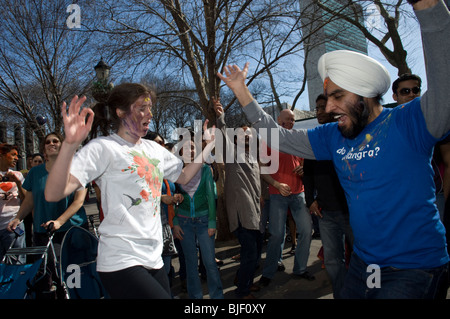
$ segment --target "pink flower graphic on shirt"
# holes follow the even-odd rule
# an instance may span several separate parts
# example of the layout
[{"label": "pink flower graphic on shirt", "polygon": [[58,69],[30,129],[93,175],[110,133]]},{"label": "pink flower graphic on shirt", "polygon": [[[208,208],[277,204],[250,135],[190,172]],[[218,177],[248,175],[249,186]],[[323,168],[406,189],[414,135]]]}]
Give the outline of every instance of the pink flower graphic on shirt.
[{"label": "pink flower graphic on shirt", "polygon": [[160,197],[161,195],[161,189],[162,185],[159,181],[158,178],[155,178],[155,181],[153,183],[149,184],[149,186],[154,197]]},{"label": "pink flower graphic on shirt", "polygon": [[[122,169],[122,172],[130,171],[131,174],[137,173],[139,177],[138,181],[143,187],[139,194],[142,199],[139,203],[140,204],[143,200],[147,202],[152,198],[156,205],[159,205],[159,199],[161,195],[162,179],[162,174],[158,167],[160,161],[157,159],[153,159],[147,156],[144,152],[140,153],[136,151],[132,151],[129,153],[132,157],[132,164],[127,167],[126,169]],[[144,182],[142,185],[142,181]]]},{"label": "pink flower graphic on shirt", "polygon": [[134,161],[136,165],[136,169],[137,173],[140,177],[145,179],[146,183],[150,185],[152,178],[152,174],[155,168],[155,166],[149,162],[149,159],[144,157],[140,157],[136,155],[136,156],[133,157],[133,161]]},{"label": "pink flower graphic on shirt", "polygon": [[150,193],[144,189],[140,192],[141,197],[146,201],[150,200],[149,199],[149,197]]}]

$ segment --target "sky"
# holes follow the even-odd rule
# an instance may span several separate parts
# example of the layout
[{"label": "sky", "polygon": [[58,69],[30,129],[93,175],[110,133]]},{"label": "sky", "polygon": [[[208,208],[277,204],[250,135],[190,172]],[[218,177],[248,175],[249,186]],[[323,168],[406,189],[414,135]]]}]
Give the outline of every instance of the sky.
[{"label": "sky", "polygon": [[[419,75],[422,79],[422,92],[425,92],[427,85],[422,44],[420,33],[420,28],[418,22],[412,18],[402,19],[399,26],[400,34],[402,37],[403,44],[408,53],[407,62],[413,73]],[[389,72],[391,77],[391,87],[392,84],[398,76],[398,70],[388,62],[375,45],[368,41],[368,55],[383,64]],[[305,92],[297,103],[297,109],[305,110],[309,110],[309,102],[306,88]],[[392,97],[392,92],[391,89],[383,95],[383,104],[395,103]],[[292,105],[293,97],[285,97],[284,101]]]}]

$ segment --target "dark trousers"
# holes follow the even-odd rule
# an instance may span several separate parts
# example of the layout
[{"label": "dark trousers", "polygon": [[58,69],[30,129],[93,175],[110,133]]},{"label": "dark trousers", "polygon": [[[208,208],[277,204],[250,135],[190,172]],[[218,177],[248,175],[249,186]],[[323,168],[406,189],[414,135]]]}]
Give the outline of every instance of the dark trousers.
[{"label": "dark trousers", "polygon": [[117,271],[111,272],[98,272],[103,285],[112,299],[171,299],[171,294],[168,276],[164,268],[158,269],[147,269],[141,266],[136,266]]},{"label": "dark trousers", "polygon": [[259,230],[250,230],[239,226],[237,230],[234,232],[239,241],[241,247],[240,254],[240,267],[237,276],[237,285],[236,294],[239,299],[250,294],[250,287],[252,286],[257,263],[259,258],[261,239],[261,234]]}]

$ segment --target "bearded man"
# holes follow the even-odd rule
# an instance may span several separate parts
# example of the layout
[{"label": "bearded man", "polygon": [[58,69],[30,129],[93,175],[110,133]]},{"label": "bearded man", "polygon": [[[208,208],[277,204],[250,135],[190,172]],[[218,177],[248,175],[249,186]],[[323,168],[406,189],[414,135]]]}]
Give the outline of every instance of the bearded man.
[{"label": "bearded man", "polygon": [[393,109],[382,108],[381,98],[390,88],[390,77],[388,71],[378,62],[362,54],[349,51],[335,51],[327,53],[320,58],[318,65],[319,72],[324,82],[324,93],[327,97],[326,112],[331,114],[337,121],[309,130],[286,130],[280,127],[264,112],[253,98],[245,83],[249,64],[242,69],[234,65],[224,68],[225,75],[217,74],[234,93],[242,106],[248,120],[256,128],[273,128],[280,134],[279,145],[269,145],[273,148],[278,147],[280,151],[308,159],[332,160],[347,199],[354,238],[354,249],[349,268],[340,296],[346,298],[445,298],[448,286],[448,267],[449,257],[446,249],[445,230],[436,207],[431,157],[434,145],[448,135],[450,130],[450,108],[448,104],[450,93],[446,85],[449,72],[450,50],[444,49],[450,47],[450,13],[442,0],[410,0],[421,27],[427,74],[428,90],[419,98]]}]

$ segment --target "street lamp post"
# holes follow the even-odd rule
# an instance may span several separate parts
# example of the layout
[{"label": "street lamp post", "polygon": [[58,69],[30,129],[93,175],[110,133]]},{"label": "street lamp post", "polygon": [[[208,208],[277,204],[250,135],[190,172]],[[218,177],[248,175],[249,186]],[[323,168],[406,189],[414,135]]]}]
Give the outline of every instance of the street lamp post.
[{"label": "street lamp post", "polygon": [[102,57],[98,64],[94,68],[96,75],[96,79],[93,83],[91,91],[92,91],[92,97],[99,102],[106,102],[107,99],[110,92],[113,87],[113,83],[109,82],[110,71],[111,67],[106,64]]}]

